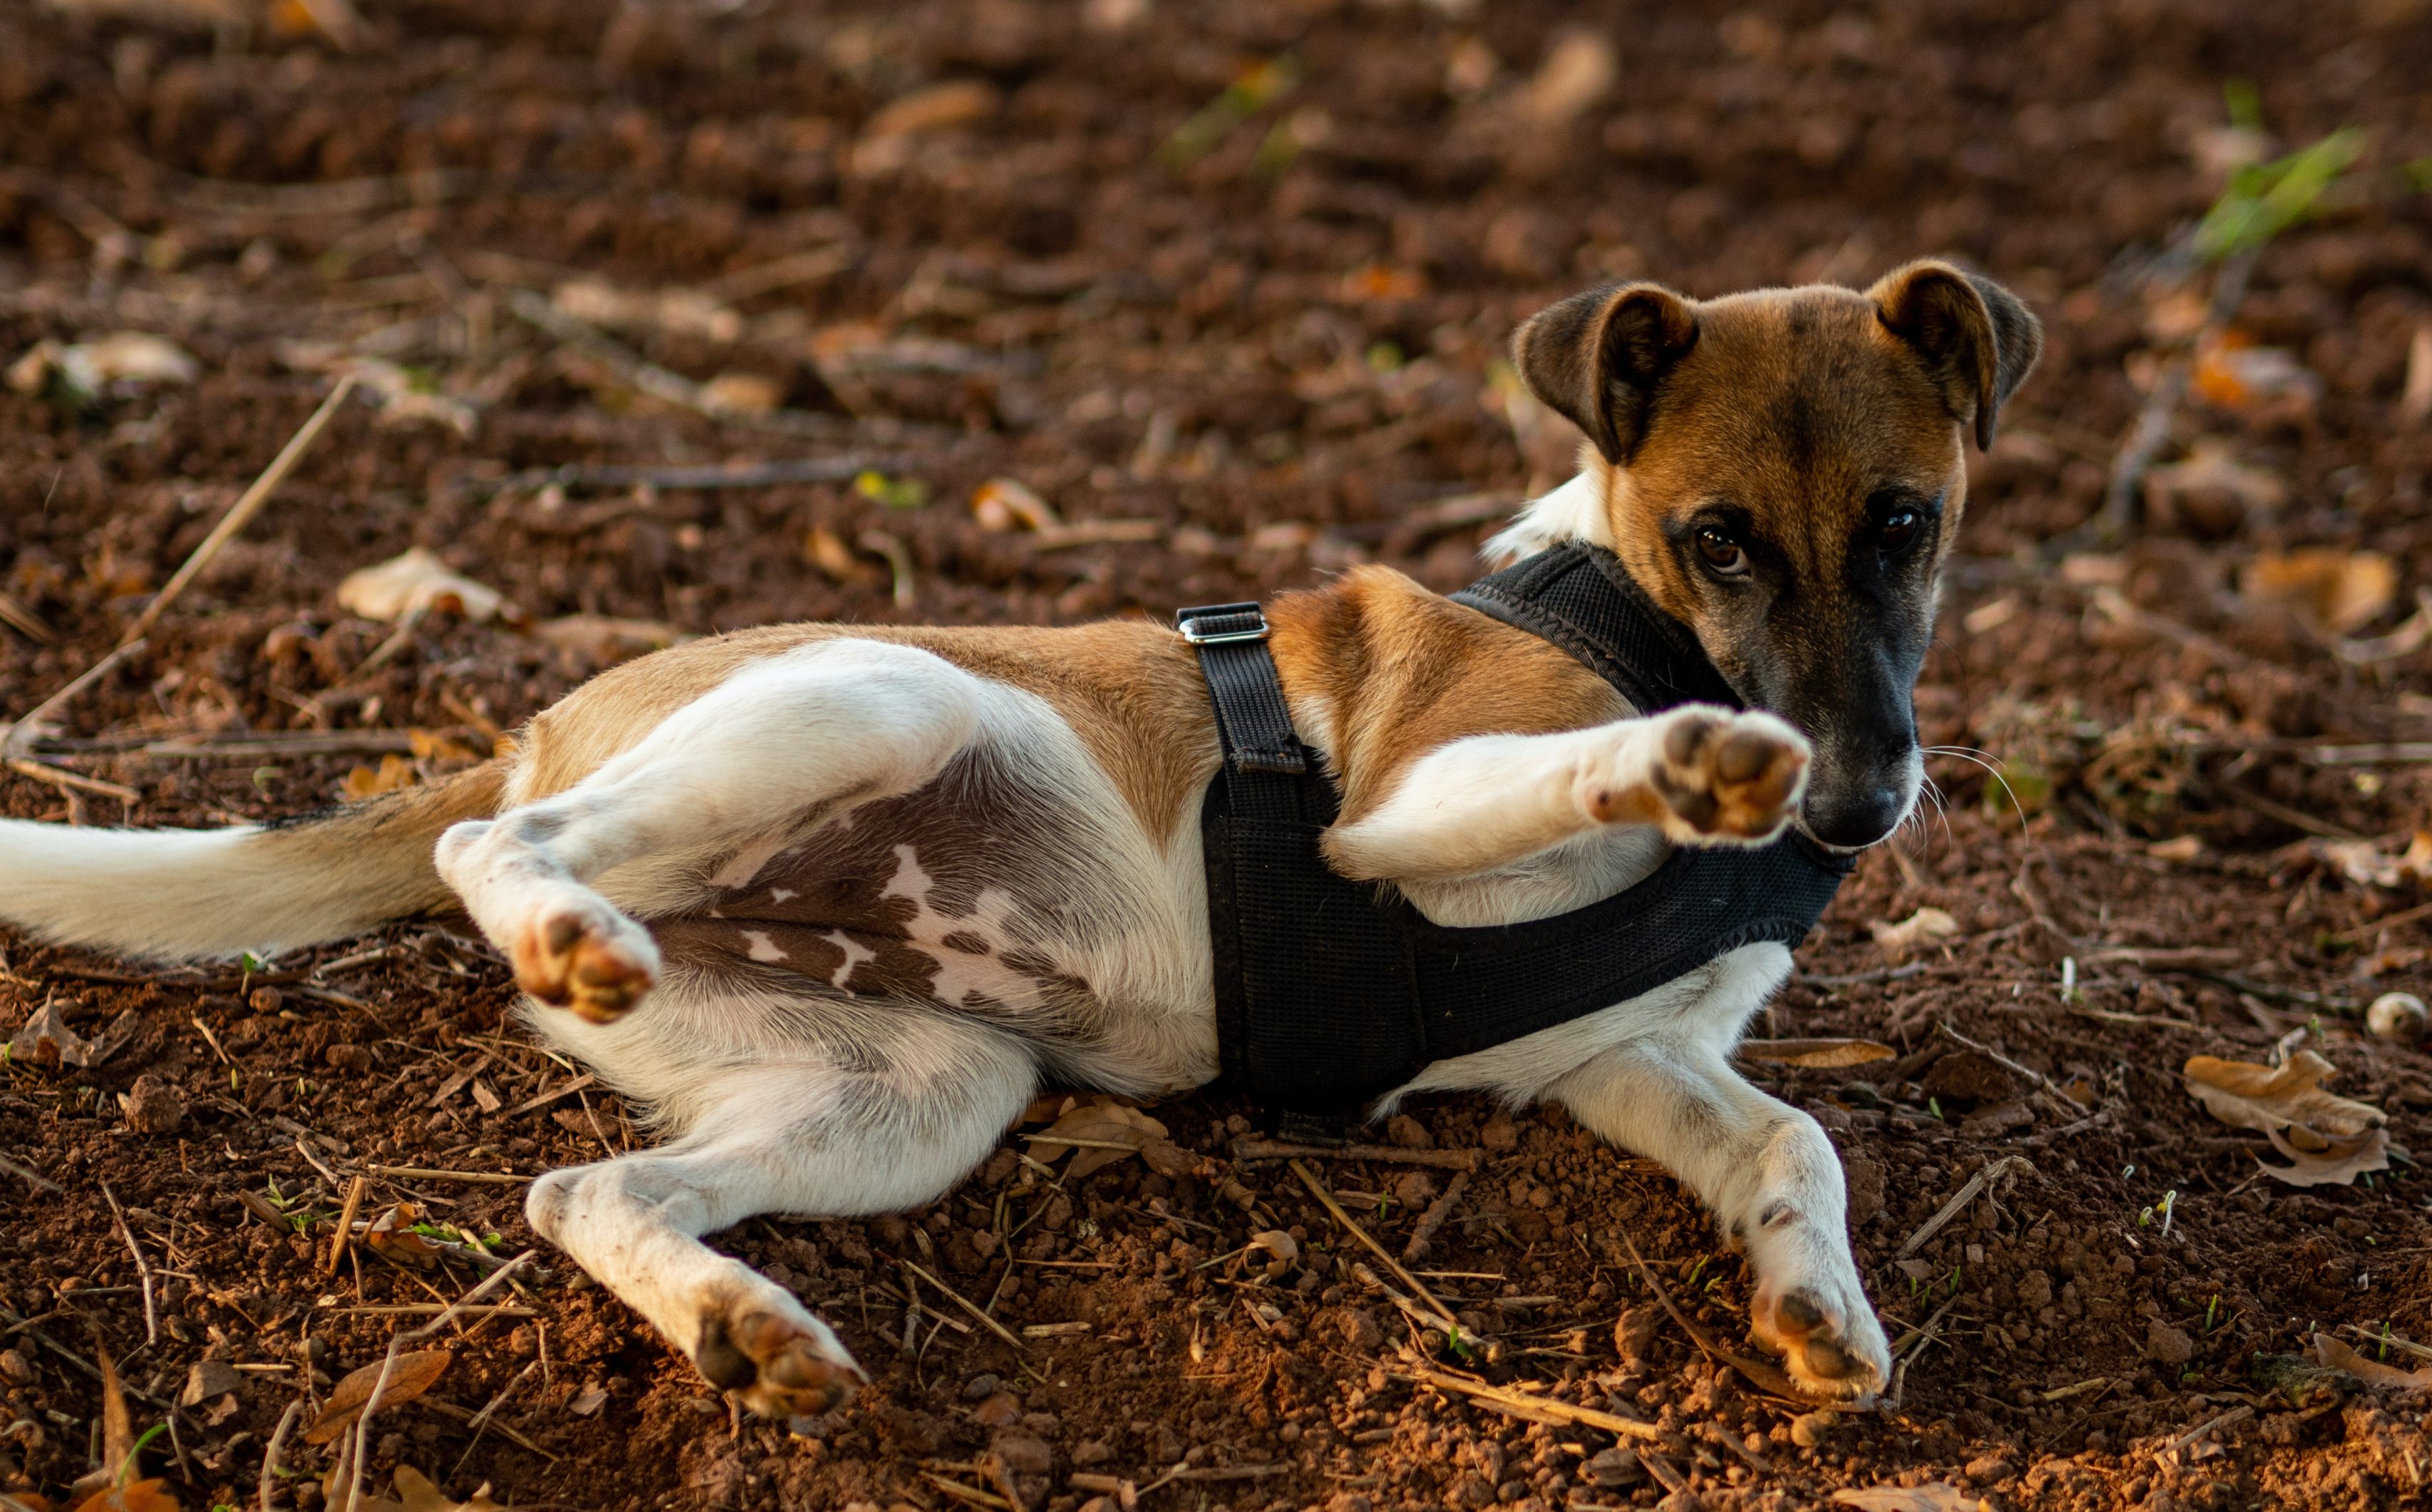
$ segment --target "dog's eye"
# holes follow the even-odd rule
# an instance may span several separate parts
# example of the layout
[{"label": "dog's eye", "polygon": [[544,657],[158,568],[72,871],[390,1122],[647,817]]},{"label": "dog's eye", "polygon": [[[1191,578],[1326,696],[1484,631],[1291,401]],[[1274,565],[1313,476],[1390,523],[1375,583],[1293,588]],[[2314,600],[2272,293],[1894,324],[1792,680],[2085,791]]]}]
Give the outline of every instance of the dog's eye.
[{"label": "dog's eye", "polygon": [[1903,551],[1915,542],[1921,531],[1922,520],[1918,512],[1913,510],[1902,509],[1895,512],[1885,518],[1878,529],[1878,546],[1883,553],[1895,555]]},{"label": "dog's eye", "polygon": [[1720,530],[1712,527],[1700,528],[1697,534],[1697,546],[1701,557],[1710,568],[1721,576],[1735,576],[1745,573],[1748,567],[1748,555],[1742,547]]}]

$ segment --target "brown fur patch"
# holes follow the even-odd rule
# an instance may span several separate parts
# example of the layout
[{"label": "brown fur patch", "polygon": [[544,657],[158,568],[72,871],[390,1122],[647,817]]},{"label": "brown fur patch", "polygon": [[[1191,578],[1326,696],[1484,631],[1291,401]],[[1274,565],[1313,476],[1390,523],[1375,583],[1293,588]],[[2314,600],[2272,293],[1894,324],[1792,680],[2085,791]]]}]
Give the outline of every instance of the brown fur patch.
[{"label": "brown fur patch", "polygon": [[520,804],[566,790],[639,740],[665,718],[720,684],[748,664],[823,640],[849,638],[917,647],[978,676],[1031,692],[1054,707],[1112,780],[1137,820],[1160,848],[1171,840],[1221,759],[1211,708],[1192,652],[1175,632],[1145,620],[1124,619],[1070,628],[964,628],[796,625],[746,630],[654,653],[605,672],[534,718],[523,731],[512,801]]},{"label": "brown fur patch", "polygon": [[1429,751],[1461,737],[1492,733],[1537,734],[1580,728],[1625,716],[1630,712],[1615,690],[1574,658],[1549,643],[1432,593],[1397,571],[1363,565],[1322,590],[1282,596],[1271,609],[1274,655],[1293,708],[1322,707],[1333,730],[1331,759],[1343,798],[1342,823],[1354,823],[1391,795],[1408,765]]},{"label": "brown fur patch", "polygon": [[329,894],[363,899],[384,918],[454,906],[457,898],[433,869],[432,854],[440,834],[456,823],[498,814],[506,782],[505,764],[495,760],[430,782],[268,829],[260,841],[298,870],[317,877]]}]

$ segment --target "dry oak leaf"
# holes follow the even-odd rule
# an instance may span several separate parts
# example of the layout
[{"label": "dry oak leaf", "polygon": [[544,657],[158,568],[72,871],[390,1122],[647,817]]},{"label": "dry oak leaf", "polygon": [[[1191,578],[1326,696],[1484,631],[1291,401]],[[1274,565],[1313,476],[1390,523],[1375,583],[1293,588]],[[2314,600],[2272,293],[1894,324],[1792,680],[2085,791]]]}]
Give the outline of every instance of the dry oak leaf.
[{"label": "dry oak leaf", "polygon": [[363,1238],[375,1253],[400,1265],[415,1268],[428,1268],[440,1258],[444,1251],[429,1237],[415,1231],[414,1225],[423,1219],[416,1204],[400,1202],[370,1224]]},{"label": "dry oak leaf", "polygon": [[437,608],[451,611],[468,622],[481,622],[496,617],[517,623],[522,616],[498,591],[454,571],[429,549],[417,546],[385,562],[352,572],[340,583],[336,596],[340,607],[373,620],[395,621],[414,611]]},{"label": "dry oak leaf", "polygon": [[2432,1367],[2411,1371],[2364,1357],[2348,1345],[2319,1331],[2313,1337],[2314,1355],[2320,1366],[2345,1373],[2370,1385],[2406,1389],[2432,1389]]},{"label": "dry oak leaf", "polygon": [[1899,964],[1929,944],[1957,936],[1960,932],[1957,922],[1947,911],[1929,906],[1920,908],[1907,919],[1897,923],[1878,919],[1869,924],[1869,930],[1878,946],[1892,963]]},{"label": "dry oak leaf", "polygon": [[[1154,1145],[1168,1143],[1166,1126],[1138,1110],[1118,1103],[1103,1102],[1072,1108],[1031,1142],[1034,1157],[1050,1163],[1069,1148],[1076,1152],[1065,1174],[1066,1181],[1076,1181],[1128,1155],[1142,1152]],[[1067,1140],[1086,1143],[1066,1144]]]},{"label": "dry oak leaf", "polygon": [[2255,603],[2285,605],[2320,632],[2351,635],[2379,616],[2396,599],[2399,584],[2399,565],[2383,553],[2305,546],[2287,552],[2260,552],[2239,572],[2239,596]]},{"label": "dry oak leaf", "polygon": [[2266,1171],[2291,1185],[2351,1184],[2358,1174],[2386,1168],[2388,1141],[2383,1112],[2372,1105],[2338,1097],[2321,1085],[2337,1074],[2331,1064],[2311,1050],[2298,1050],[2279,1067],[2205,1056],[2191,1057],[2183,1067],[2184,1085],[2213,1117],[2230,1126],[2262,1132],[2292,1166],[2263,1165]]},{"label": "dry oak leaf", "polygon": [[75,1512],[180,1512],[180,1503],[165,1489],[165,1478],[151,1478],[105,1489],[77,1504]]},{"label": "dry oak leaf", "polygon": [[1813,1068],[1839,1068],[1894,1058],[1898,1052],[1891,1047],[1869,1040],[1854,1038],[1812,1038],[1742,1041],[1736,1052],[1746,1059]]},{"label": "dry oak leaf", "polygon": [[[501,1512],[490,1496],[490,1485],[485,1481],[469,1498],[461,1503],[448,1498],[426,1475],[410,1466],[399,1464],[393,1475],[393,1499],[365,1496],[357,1504],[359,1512]],[[330,1504],[334,1505],[334,1489],[324,1494],[333,1497]]]},{"label": "dry oak leaf", "polygon": [[[373,1363],[349,1373],[333,1388],[328,1405],[302,1436],[307,1444],[320,1445],[332,1441],[352,1425],[370,1401],[386,1361]],[[410,1402],[427,1392],[452,1364],[453,1354],[442,1349],[399,1354],[395,1360],[386,1388],[381,1391],[376,1406],[383,1410]]]},{"label": "dry oak leaf", "polygon": [[377,769],[360,764],[351,768],[342,784],[342,795],[349,801],[358,802],[414,785],[417,779],[414,764],[402,755],[392,753],[383,755]]}]

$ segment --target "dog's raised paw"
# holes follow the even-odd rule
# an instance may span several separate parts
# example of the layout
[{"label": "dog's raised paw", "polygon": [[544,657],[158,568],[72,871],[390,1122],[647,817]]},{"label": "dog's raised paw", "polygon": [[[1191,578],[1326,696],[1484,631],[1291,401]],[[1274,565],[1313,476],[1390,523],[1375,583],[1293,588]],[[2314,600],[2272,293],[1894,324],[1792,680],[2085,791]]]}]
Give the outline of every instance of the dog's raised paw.
[{"label": "dog's raised paw", "polygon": [[1780,1289],[1761,1288],[1751,1307],[1752,1334],[1759,1343],[1782,1357],[1792,1381],[1820,1400],[1859,1402],[1872,1398],[1883,1389],[1889,1375],[1888,1350],[1879,1325],[1861,1302],[1854,1311],[1832,1303],[1821,1291],[1805,1285]]},{"label": "dog's raised paw", "polygon": [[705,1378],[759,1416],[775,1420],[824,1414],[850,1400],[865,1374],[832,1331],[809,1315],[785,1316],[799,1309],[773,1310],[745,1301],[703,1316],[694,1359]]},{"label": "dog's raised paw", "polygon": [[639,1003],[654,983],[659,965],[656,947],[645,929],[602,905],[600,909],[561,908],[541,913],[517,931],[512,956],[518,986],[541,1001],[568,1009],[591,1023],[609,1023]]},{"label": "dog's raised paw", "polygon": [[1794,729],[1773,715],[1758,713],[1739,714],[1691,708],[1673,712],[1663,732],[1661,757],[1652,765],[1651,786],[1667,810],[1677,838],[1757,841],[1770,836],[1793,816],[1804,788],[1810,758],[1809,745]]}]

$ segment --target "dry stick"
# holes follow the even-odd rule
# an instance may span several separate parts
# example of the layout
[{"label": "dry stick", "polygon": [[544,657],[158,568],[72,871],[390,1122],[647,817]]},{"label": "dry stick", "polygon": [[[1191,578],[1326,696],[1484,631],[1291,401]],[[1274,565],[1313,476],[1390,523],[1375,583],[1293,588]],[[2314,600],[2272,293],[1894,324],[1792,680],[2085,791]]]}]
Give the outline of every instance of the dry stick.
[{"label": "dry stick", "polygon": [[1951,1028],[1948,1022],[1936,1020],[1935,1033],[1962,1049],[1980,1054],[2025,1082],[2046,1099],[2055,1111],[2069,1118],[2078,1117],[2087,1111],[2084,1106],[2065,1099],[2053,1089],[2048,1078]]},{"label": "dry stick", "polygon": [[431,1336],[454,1319],[463,1309],[498,1285],[537,1252],[529,1249],[515,1256],[418,1330],[393,1336],[380,1373],[354,1425],[352,1436],[352,1466],[347,1495],[341,1507],[350,1512],[362,1506],[362,1475],[368,1444],[368,1430],[404,1343]]},{"label": "dry stick", "polygon": [[239,499],[233,504],[123,636],[122,644],[130,645],[141,638],[169,604],[237,532],[243,529],[306,453],[358,381],[352,370],[343,373],[328,396]]},{"label": "dry stick", "polygon": [[359,1174],[352,1177],[324,1268],[325,1273],[334,1276],[351,1243],[353,1224],[368,1186],[367,1177]]},{"label": "dry stick", "polygon": [[1415,1225],[1403,1252],[1403,1259],[1412,1262],[1420,1260],[1436,1233],[1448,1218],[1464,1193],[1471,1172],[1463,1170],[1456,1172],[1449,1182],[1444,1194],[1426,1210]]},{"label": "dry stick", "polygon": [[27,758],[12,756],[7,759],[7,766],[20,774],[59,786],[112,798],[127,803],[138,802],[142,796],[133,789]]},{"label": "dry stick", "polygon": [[299,1399],[290,1403],[279,1420],[266,1452],[259,1484],[259,1512],[272,1512],[276,1476],[281,1453],[288,1436],[306,1406],[305,1400]]},{"label": "dry stick", "polygon": [[2241,1405],[2228,1410],[2195,1426],[2174,1439],[2155,1455],[2157,1463],[2167,1459],[2207,1432],[2239,1421],[2255,1414],[2252,1405]]},{"label": "dry stick", "polygon": [[919,1277],[971,1316],[976,1320],[1018,1352],[1026,1352],[1026,1347],[1020,1338],[982,1309],[922,1268],[907,1259],[901,1262],[906,1269]]},{"label": "dry stick", "polygon": [[1737,1354],[1722,1348],[1674,1302],[1627,1234],[1620,1235],[1643,1281],[1677,1324],[1686,1332],[1700,1350],[1713,1358],[1729,1365],[1760,1388],[1790,1400],[1815,1405],[1853,1410],[1854,1403],[1823,1401],[1805,1392],[1782,1369]]},{"label": "dry stick", "polygon": [[1423,1384],[1461,1394],[1506,1411],[1508,1415],[1539,1421],[1553,1420],[1596,1428],[1614,1435],[1648,1442],[1663,1442],[1664,1435],[1655,1424],[1487,1384],[1419,1366],[1410,1370],[1388,1372],[1393,1378]]},{"label": "dry stick", "polygon": [[2122,538],[2136,521],[2138,491],[2146,473],[2168,441],[2169,432],[2192,380],[2197,356],[2208,337],[2228,324],[2244,294],[2259,248],[2238,253],[2222,262],[2209,300],[2204,324],[2190,344],[2187,355],[2166,367],[2113,463],[2103,506],[2092,522],[2094,538],[2107,544]]},{"label": "dry stick", "polygon": [[481,1409],[467,1421],[472,1431],[470,1441],[450,1474],[450,1478],[460,1474],[496,1412],[539,1365],[539,1360],[535,1359],[528,1364]]},{"label": "dry stick", "polygon": [[145,1257],[134,1238],[120,1203],[106,1182],[99,1184],[120,1233],[131,1253],[139,1277],[145,1316],[148,1346],[157,1344],[158,1323],[151,1269]]},{"label": "dry stick", "polygon": [[405,1167],[366,1166],[360,1168],[365,1175],[395,1180],[451,1181],[478,1184],[522,1184],[536,1180],[533,1176],[521,1174],[465,1171]]},{"label": "dry stick", "polygon": [[1448,1308],[1346,1212],[1333,1195],[1304,1162],[1294,1158],[1289,1168],[1320,1201],[1338,1223],[1381,1260],[1391,1272],[1430,1307],[1447,1328],[1458,1329],[1459,1325]]},{"label": "dry stick", "polygon": [[1238,1162],[1300,1158],[1365,1161],[1423,1166],[1466,1172],[1478,1170],[1484,1162],[1483,1151],[1474,1149],[1437,1151],[1370,1145],[1325,1147],[1243,1137],[1231,1142],[1231,1154]]},{"label": "dry stick", "polygon": [[829,458],[741,465],[650,466],[628,464],[573,464],[518,472],[495,480],[475,480],[463,486],[481,492],[536,490],[552,485],[566,489],[613,489],[647,486],[662,490],[742,488],[849,480],[867,471],[897,474],[922,462],[920,454],[903,452],[853,452]]},{"label": "dry stick", "polygon": [[30,1169],[4,1157],[0,1157],[0,1171],[19,1178],[38,1190],[58,1194],[63,1193],[63,1188]]},{"label": "dry stick", "polygon": [[2034,1168],[2024,1156],[2002,1156],[1989,1163],[1969,1179],[1938,1211],[1911,1235],[1896,1253],[1895,1260],[1910,1257],[1944,1227],[1994,1181],[2017,1168]]}]

